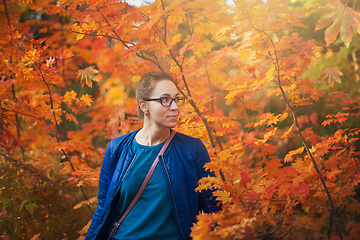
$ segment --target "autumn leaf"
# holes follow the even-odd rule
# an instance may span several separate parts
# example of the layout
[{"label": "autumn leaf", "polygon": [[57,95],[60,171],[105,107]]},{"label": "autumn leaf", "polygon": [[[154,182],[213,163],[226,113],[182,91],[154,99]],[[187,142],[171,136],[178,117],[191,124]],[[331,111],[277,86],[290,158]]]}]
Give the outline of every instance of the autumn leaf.
[{"label": "autumn leaf", "polygon": [[39,237],[41,234],[40,233],[35,235],[31,238],[31,240],[35,240],[39,239]]},{"label": "autumn leaf", "polygon": [[84,205],[88,205],[93,203],[97,201],[97,197],[93,197],[85,201],[83,201],[77,204],[73,207],[73,209],[77,209]]},{"label": "autumn leaf", "polygon": [[[26,239],[38,235],[43,239],[78,237],[84,239],[90,224],[91,214],[95,209],[99,173],[107,144],[110,140],[141,128],[143,123],[137,116],[136,87],[144,74],[150,71],[167,71],[177,80],[180,94],[187,98],[187,103],[181,108],[176,131],[201,139],[208,150],[211,160],[204,169],[214,171],[214,175],[200,179],[197,192],[214,188],[215,198],[224,203],[221,211],[211,214],[200,213],[191,233],[194,240],[251,239],[268,236],[278,239],[292,239],[323,238],[329,227],[329,220],[333,215],[332,226],[336,225],[335,214],[331,213],[329,199],[334,199],[335,209],[342,209],[340,223],[344,239],[357,239],[360,225],[355,222],[360,206],[353,198],[354,188],[360,180],[357,158],[358,154],[360,107],[357,48],[325,48],[313,28],[313,13],[322,13],[317,29],[324,28],[327,46],[337,40],[348,46],[359,31],[359,5],[349,0],[349,6],[343,1],[331,0],[326,7],[325,0],[300,1],[307,7],[285,4],[283,0],[263,1],[236,1],[232,4],[214,0],[198,0],[158,1],[138,8],[125,1],[110,2],[103,0],[92,1],[64,0],[59,5],[47,0],[38,1],[3,1],[10,11],[0,11],[3,23],[0,27],[0,44],[2,57],[0,61],[0,163],[0,193],[4,207],[0,215],[4,228],[14,230],[3,234],[5,239],[16,238]],[[77,87],[76,81],[90,87],[102,77],[102,72],[107,78],[93,89]],[[9,218],[23,213],[32,214],[31,218]],[[331,237],[339,238],[336,228],[331,227]],[[317,79],[324,81],[329,87],[318,83]],[[305,144],[309,146],[309,153],[304,151]],[[324,177],[325,184],[321,184],[319,177]],[[329,198],[324,190],[325,185],[329,191]],[[296,119],[300,128],[295,130]],[[45,209],[53,209],[50,215]],[[316,162],[321,172],[316,171]]]},{"label": "autumn leaf", "polygon": [[69,92],[66,92],[64,96],[63,97],[63,101],[66,103],[71,103],[72,101],[77,99],[77,93],[73,90]]},{"label": "autumn leaf", "polygon": [[78,120],[76,118],[73,114],[66,113],[65,116],[67,120],[72,121],[77,124],[78,124]]},{"label": "autumn leaf", "polygon": [[70,58],[74,56],[73,52],[69,49],[65,48],[67,49],[64,49],[60,55],[57,57],[61,60]]},{"label": "autumn leaf", "polygon": [[93,99],[89,96],[91,95],[85,94],[83,95],[82,95],[80,99],[85,105],[90,106],[91,106],[91,105],[93,101]]},{"label": "autumn leaf", "polygon": [[218,198],[216,198],[219,202],[220,200],[223,204],[230,203],[232,200],[231,196],[230,198],[230,193],[224,190],[219,190],[215,192],[212,194]]},{"label": "autumn leaf", "polygon": [[78,78],[80,78],[80,82],[83,87],[85,82],[89,87],[92,87],[92,81],[98,82],[99,81],[97,77],[96,76],[99,72],[98,70],[94,69],[94,66],[91,66],[84,69],[81,69],[76,72]]},{"label": "autumn leaf", "polygon": [[292,132],[292,130],[295,125],[296,124],[292,124],[286,132],[284,132],[284,133],[281,137],[281,138],[285,138],[289,136],[288,135]]},{"label": "autumn leaf", "polygon": [[278,128],[276,126],[275,128],[268,132],[264,134],[264,138],[265,142],[271,137],[273,136]]},{"label": "autumn leaf", "polygon": [[332,88],[334,86],[334,82],[341,83],[340,75],[341,76],[343,76],[343,74],[340,70],[339,68],[325,68],[324,67],[322,76],[324,80],[324,82],[328,82]]},{"label": "autumn leaf", "polygon": [[360,18],[360,14],[352,9],[346,6],[344,6],[340,0],[336,0],[334,4],[331,4],[325,8],[326,15],[320,19],[316,26],[315,30],[321,29],[331,24],[331,26],[326,29],[325,33],[325,37],[326,45],[328,46],[333,43],[336,39],[339,33],[342,41],[348,47],[351,43],[353,32],[360,33],[360,28],[359,24]]},{"label": "autumn leaf", "polygon": [[295,150],[289,151],[289,153],[285,156],[284,160],[285,162],[289,162],[292,161],[292,156],[296,154],[300,154],[304,151],[304,147],[301,147]]},{"label": "autumn leaf", "polygon": [[194,47],[194,51],[197,56],[201,56],[201,54],[203,54],[211,50],[211,49],[213,45],[208,39],[204,39],[206,40],[200,42],[195,46]]}]

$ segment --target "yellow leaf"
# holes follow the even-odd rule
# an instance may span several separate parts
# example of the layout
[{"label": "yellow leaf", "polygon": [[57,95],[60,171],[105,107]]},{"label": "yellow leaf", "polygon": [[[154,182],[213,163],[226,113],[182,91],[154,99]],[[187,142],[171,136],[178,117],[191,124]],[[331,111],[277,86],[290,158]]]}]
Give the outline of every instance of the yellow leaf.
[{"label": "yellow leaf", "polygon": [[90,204],[95,202],[97,199],[97,197],[93,197],[85,201],[83,201],[74,206],[73,209],[77,209],[81,207],[86,204],[86,205],[90,205]]},{"label": "yellow leaf", "polygon": [[91,104],[93,101],[90,96],[91,95],[86,94],[85,95],[81,95],[83,96],[79,99],[87,105],[87,106],[91,106]]},{"label": "yellow leaf", "polygon": [[281,137],[281,138],[285,138],[289,135],[292,130],[292,129],[294,126],[294,124],[292,124],[288,130],[288,131],[285,132]]},{"label": "yellow leaf", "polygon": [[218,198],[215,198],[219,201],[220,201],[224,204],[232,201],[232,198],[230,197],[230,193],[224,190],[220,190],[213,193],[215,194],[212,194]]},{"label": "yellow leaf", "polygon": [[182,40],[181,39],[182,34],[179,33],[177,34],[173,37],[171,41],[171,45],[174,45]]},{"label": "yellow leaf", "polygon": [[78,41],[85,37],[85,34],[77,34],[76,37],[76,41]]},{"label": "yellow leaf", "polygon": [[269,132],[268,131],[265,135],[264,133],[264,139],[267,140],[272,136],[273,136],[278,128],[277,127],[275,128]]},{"label": "yellow leaf", "polygon": [[77,99],[77,93],[73,90],[69,92],[65,92],[67,93],[63,96],[63,101],[67,103],[71,103],[73,100]]},{"label": "yellow leaf", "polygon": [[292,160],[292,156],[296,154],[300,154],[304,151],[304,147],[301,147],[297,149],[289,152],[285,157],[284,161],[287,162],[291,161]]},{"label": "yellow leaf", "polygon": [[208,39],[205,39],[205,40],[201,42],[196,46],[195,51],[194,51],[197,56],[201,56],[201,54],[205,53],[211,50],[211,49],[213,45]]},{"label": "yellow leaf", "polygon": [[286,112],[284,112],[279,118],[278,120],[281,121],[285,120],[288,116],[288,113]]}]

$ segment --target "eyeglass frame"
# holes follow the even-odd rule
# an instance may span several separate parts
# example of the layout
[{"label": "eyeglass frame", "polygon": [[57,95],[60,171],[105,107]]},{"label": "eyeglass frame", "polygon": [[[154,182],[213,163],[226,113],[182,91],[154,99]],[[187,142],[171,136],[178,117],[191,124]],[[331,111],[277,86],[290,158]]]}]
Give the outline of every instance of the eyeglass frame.
[{"label": "eyeglass frame", "polygon": [[[162,106],[166,107],[170,107],[172,105],[173,101],[174,101],[177,106],[180,107],[184,105],[186,99],[184,98],[186,97],[177,97],[173,98],[169,96],[162,96],[158,98],[147,99],[143,99],[143,101],[159,101]],[[169,104],[170,105],[165,106],[165,104],[164,106],[161,99],[163,98],[171,98],[171,100]],[[177,104],[176,99],[183,99],[183,103],[180,105]]]}]

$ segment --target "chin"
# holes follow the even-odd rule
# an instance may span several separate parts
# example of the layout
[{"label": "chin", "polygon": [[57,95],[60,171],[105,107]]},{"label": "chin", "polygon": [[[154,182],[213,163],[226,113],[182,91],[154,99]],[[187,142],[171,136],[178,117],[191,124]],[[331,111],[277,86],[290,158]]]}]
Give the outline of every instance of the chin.
[{"label": "chin", "polygon": [[166,125],[166,127],[171,128],[173,128],[177,126],[177,122],[173,123],[170,123]]}]

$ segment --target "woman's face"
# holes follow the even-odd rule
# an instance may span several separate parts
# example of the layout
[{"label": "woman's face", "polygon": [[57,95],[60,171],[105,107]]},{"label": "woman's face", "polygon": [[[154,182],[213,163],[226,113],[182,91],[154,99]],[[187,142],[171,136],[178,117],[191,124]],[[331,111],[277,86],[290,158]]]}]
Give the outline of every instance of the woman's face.
[{"label": "woman's face", "polygon": [[[160,101],[149,101],[145,102],[147,109],[148,117],[150,124],[154,124],[158,127],[163,128],[171,128],[176,127],[179,114],[179,109],[174,100],[171,105],[167,107],[161,105]],[[173,82],[169,80],[162,80],[157,82],[152,93],[150,97],[152,99],[167,96],[174,98],[179,96],[178,90]]]}]

